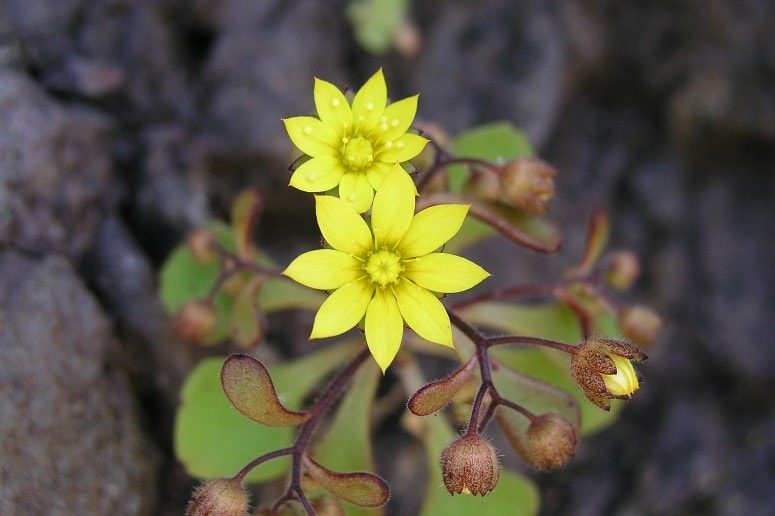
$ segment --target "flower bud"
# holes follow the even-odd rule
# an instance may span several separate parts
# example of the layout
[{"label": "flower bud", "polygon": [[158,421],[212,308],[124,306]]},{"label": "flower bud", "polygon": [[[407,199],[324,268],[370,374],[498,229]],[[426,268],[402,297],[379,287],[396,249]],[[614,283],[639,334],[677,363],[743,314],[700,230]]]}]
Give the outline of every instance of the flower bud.
[{"label": "flower bud", "polygon": [[175,332],[178,338],[185,342],[193,344],[199,344],[205,341],[217,324],[218,316],[217,311],[213,303],[207,300],[196,300],[188,303],[184,305],[177,315],[175,323]]},{"label": "flower bud", "polygon": [[636,254],[630,251],[617,251],[609,255],[609,266],[606,272],[606,282],[615,289],[621,291],[626,291],[630,289],[640,274],[641,270],[640,260]]},{"label": "flower bud", "polygon": [[628,399],[639,387],[639,382],[631,361],[641,361],[647,358],[645,354],[633,346],[623,342],[605,339],[590,339],[577,347],[571,359],[570,374],[590,400],[604,410],[610,410],[610,398]]},{"label": "flower bud", "polygon": [[537,416],[528,427],[526,434],[526,454],[529,461],[534,467],[540,470],[558,469],[564,467],[575,454],[577,442],[577,433],[575,427],[563,417],[556,413],[551,412]]},{"label": "flower bud", "polygon": [[603,374],[602,377],[607,390],[615,397],[625,397],[629,398],[639,387],[639,382],[631,362],[627,359],[623,357],[609,353],[608,355],[614,363],[616,367],[616,374]]},{"label": "flower bud", "polygon": [[515,207],[532,214],[543,214],[546,210],[546,203],[554,194],[555,189],[554,185],[555,169],[542,160],[531,158],[520,158],[509,161],[502,169],[500,174],[501,200],[506,204]]},{"label": "flower bud", "polygon": [[483,496],[495,488],[498,482],[500,470],[500,465],[494,449],[484,438],[477,434],[466,434],[455,441],[444,450],[441,456],[441,465],[443,481],[450,494],[463,493]]},{"label": "flower bud", "polygon": [[186,516],[244,516],[248,509],[248,494],[242,487],[239,481],[231,479],[217,479],[204,484],[196,490],[186,510]]},{"label": "flower bud", "polygon": [[641,305],[635,305],[623,311],[620,316],[620,322],[623,333],[627,338],[644,347],[652,345],[656,337],[662,326],[662,320],[656,312],[648,307]]},{"label": "flower bud", "polygon": [[500,200],[502,192],[501,181],[496,169],[490,169],[483,168],[477,169],[473,172],[465,186],[465,193],[476,198],[487,201],[496,201]]},{"label": "flower bud", "polygon": [[207,229],[197,229],[188,234],[186,238],[186,243],[196,262],[202,264],[209,262],[216,258],[217,254],[215,250],[216,239]]}]

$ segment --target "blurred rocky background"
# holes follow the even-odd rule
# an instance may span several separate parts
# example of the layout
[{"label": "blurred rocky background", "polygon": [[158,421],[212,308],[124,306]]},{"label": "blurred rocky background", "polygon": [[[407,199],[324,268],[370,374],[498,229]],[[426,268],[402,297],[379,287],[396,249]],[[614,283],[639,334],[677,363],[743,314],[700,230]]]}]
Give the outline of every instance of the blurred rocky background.
[{"label": "blurred rocky background", "polygon": [[[767,0],[648,1],[582,0],[534,2],[414,0],[409,11],[413,27],[395,50],[381,56],[368,53],[355,41],[343,1],[161,0],[0,0],[0,514],[180,514],[192,484],[171,455],[170,431],[179,385],[196,357],[173,338],[155,292],[155,274],[162,260],[189,229],[224,213],[237,190],[255,184],[270,194],[257,239],[281,262],[317,238],[308,197],[286,188],[291,151],[279,118],[312,111],[312,75],[356,86],[382,65],[394,99],[421,91],[420,116],[454,133],[484,122],[508,119],[524,129],[540,154],[560,170],[552,213],[566,237],[563,253],[549,259],[501,245],[487,263],[505,281],[521,281],[561,268],[580,253],[586,217],[597,206],[610,206],[614,225],[613,244],[642,254],[645,274],[634,296],[661,311],[667,325],[643,370],[643,387],[617,424],[584,441],[568,471],[533,476],[542,488],[544,514],[772,514],[775,510],[775,364],[773,311],[775,307],[775,5]],[[269,327],[277,339],[292,316]],[[394,514],[411,514],[413,507],[392,505]],[[378,465],[394,460],[377,455]]]}]

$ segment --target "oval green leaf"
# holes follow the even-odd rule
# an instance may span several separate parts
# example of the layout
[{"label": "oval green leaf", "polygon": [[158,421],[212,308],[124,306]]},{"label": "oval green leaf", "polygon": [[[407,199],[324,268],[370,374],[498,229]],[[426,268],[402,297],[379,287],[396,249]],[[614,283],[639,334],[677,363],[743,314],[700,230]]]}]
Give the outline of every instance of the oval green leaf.
[{"label": "oval green leaf", "polygon": [[[185,466],[188,473],[197,478],[214,478],[231,476],[252,459],[267,452],[290,446],[293,439],[293,429],[289,427],[268,427],[257,424],[237,411],[228,400],[221,385],[220,373],[225,357],[215,357],[203,361],[192,371],[181,389],[181,403],[176,414],[174,434],[175,455]],[[286,407],[296,408],[326,376],[353,356],[359,348],[348,341],[291,362],[271,366],[270,370],[279,399]],[[289,463],[288,458],[279,458],[263,464],[248,475],[246,481],[252,483],[276,479],[288,471]]]},{"label": "oval green leaf", "polygon": [[309,417],[309,413],[288,410],[279,401],[270,375],[266,368],[259,361],[248,355],[232,355],[227,358],[223,365],[221,372],[221,381],[226,396],[236,409],[249,418],[261,424],[269,426],[290,426],[302,423]]},{"label": "oval green leaf", "polygon": [[472,375],[475,365],[478,363],[475,358],[471,358],[462,366],[456,370],[450,375],[444,378],[428,383],[413,394],[409,400],[408,405],[409,410],[414,414],[420,416],[429,415],[439,410],[448,404],[459,390],[468,382]]},{"label": "oval green leaf", "polygon": [[342,473],[333,471],[319,464],[309,456],[304,456],[305,471],[325,489],[337,497],[352,504],[362,507],[378,507],[383,505],[389,497],[390,492],[387,483],[375,475],[365,472]]}]

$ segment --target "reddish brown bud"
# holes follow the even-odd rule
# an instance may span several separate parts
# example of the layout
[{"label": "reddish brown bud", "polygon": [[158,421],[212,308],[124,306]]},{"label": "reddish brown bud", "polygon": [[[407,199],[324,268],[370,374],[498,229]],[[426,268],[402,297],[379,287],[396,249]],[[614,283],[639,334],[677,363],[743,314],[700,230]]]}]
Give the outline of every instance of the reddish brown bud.
[{"label": "reddish brown bud", "polygon": [[651,346],[656,338],[657,333],[661,330],[662,325],[662,321],[660,317],[655,311],[648,307],[641,305],[635,305],[623,311],[620,315],[620,322],[623,333],[627,338],[644,347]]},{"label": "reddish brown bud", "polygon": [[571,358],[570,374],[588,398],[594,403],[605,410],[610,410],[610,398],[617,398],[628,399],[639,387],[639,382],[631,361],[641,361],[647,358],[644,353],[628,343],[606,339],[591,339],[579,345]]},{"label": "reddish brown bud", "polygon": [[441,455],[441,465],[443,481],[450,494],[463,493],[483,496],[495,488],[499,480],[500,466],[495,450],[484,438],[477,434],[465,434],[446,448]]},{"label": "reddish brown bud", "polygon": [[396,28],[393,38],[393,43],[394,47],[398,53],[405,57],[411,58],[417,55],[421,49],[422,43],[422,36],[417,26],[409,20],[403,20]]},{"label": "reddish brown bud", "polygon": [[500,180],[502,189],[501,200],[508,205],[513,206],[532,214],[541,214],[545,212],[547,207],[546,202],[553,197],[555,189],[554,185],[555,169],[542,160],[531,158],[518,158],[507,163],[501,171]]},{"label": "reddish brown bud", "polygon": [[204,484],[196,490],[186,510],[186,516],[244,516],[248,509],[248,494],[242,487],[239,481],[227,479],[217,479]]},{"label": "reddish brown bud", "polygon": [[203,343],[216,326],[218,319],[217,311],[213,303],[207,300],[196,300],[188,303],[184,305],[177,315],[175,323],[175,332],[178,338],[183,341],[188,343],[197,344]]},{"label": "reddish brown bud", "polygon": [[490,201],[496,201],[500,200],[502,193],[501,181],[496,169],[482,168],[476,168],[465,186],[465,193],[483,200]]},{"label": "reddish brown bud", "polygon": [[540,470],[558,469],[564,467],[575,454],[577,442],[577,433],[575,427],[563,417],[555,413],[551,412],[537,416],[528,427],[526,435],[526,453],[531,464],[536,468]]},{"label": "reddish brown bud", "polygon": [[211,261],[217,257],[216,248],[216,241],[214,236],[206,229],[197,229],[188,234],[186,238],[186,244],[193,256],[196,262],[200,264],[206,263]]},{"label": "reddish brown bud", "polygon": [[606,282],[614,288],[620,291],[626,291],[630,289],[639,276],[641,271],[640,261],[637,255],[630,251],[617,251],[609,254],[609,266],[606,272]]}]

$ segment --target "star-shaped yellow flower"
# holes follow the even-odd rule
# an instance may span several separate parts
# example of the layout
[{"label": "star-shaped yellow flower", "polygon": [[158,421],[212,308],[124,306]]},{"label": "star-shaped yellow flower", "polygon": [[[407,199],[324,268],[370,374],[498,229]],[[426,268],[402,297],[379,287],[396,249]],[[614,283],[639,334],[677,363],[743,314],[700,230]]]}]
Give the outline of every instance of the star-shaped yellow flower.
[{"label": "star-shaped yellow flower", "polygon": [[387,105],[387,88],[381,68],[371,77],[355,95],[351,106],[342,92],[334,84],[315,78],[314,99],[319,118],[301,116],[282,120],[294,145],[312,158],[300,166],[291,177],[290,185],[305,192],[325,192],[338,186],[339,196],[361,214],[371,207],[375,191],[394,164],[405,162],[417,156],[427,143],[426,138],[407,132],[415,117],[418,99],[416,95]]},{"label": "star-shaped yellow flower", "polygon": [[470,289],[490,275],[478,265],[462,257],[436,251],[459,231],[468,210],[468,205],[454,204],[428,207],[415,215],[415,185],[400,165],[394,165],[374,197],[370,228],[350,203],[333,196],[316,196],[316,215],[323,236],[331,248],[312,251],[299,255],[283,273],[303,285],[317,289],[333,291],[320,308],[316,316],[310,338],[320,338],[338,335],[354,327],[365,317],[365,330],[368,347],[383,372],[395,357],[403,337],[404,320],[422,339],[452,347],[452,333],[447,312],[435,293],[454,293]]}]

